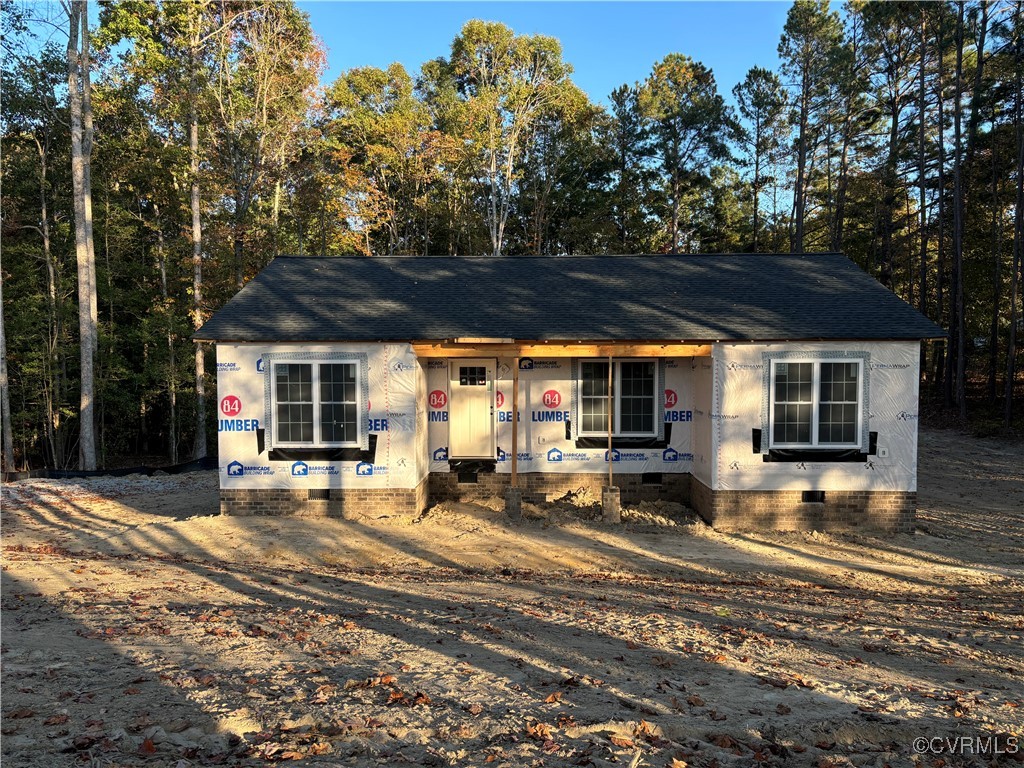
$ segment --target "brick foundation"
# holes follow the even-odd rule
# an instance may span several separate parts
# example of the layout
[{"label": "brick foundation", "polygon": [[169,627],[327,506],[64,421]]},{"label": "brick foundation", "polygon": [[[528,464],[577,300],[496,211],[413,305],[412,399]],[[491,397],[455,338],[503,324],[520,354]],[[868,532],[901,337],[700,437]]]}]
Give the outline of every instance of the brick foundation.
[{"label": "brick foundation", "polygon": [[309,499],[309,489],[220,489],[220,514],[239,516],[252,515],[355,518],[361,516],[401,515],[416,516],[426,509],[428,498],[428,479],[424,478],[415,489],[331,489],[329,499]]},{"label": "brick foundation", "polygon": [[[689,505],[718,531],[820,530],[825,531],[863,531],[867,533],[913,533],[915,523],[916,493],[881,491],[826,491],[824,503],[802,501],[801,491],[714,491],[688,474],[661,474],[661,483],[644,483],[641,474],[614,474],[624,505],[663,499]],[[329,499],[310,499],[308,489],[220,489],[221,513],[228,515],[285,515],[315,517],[378,517],[382,515],[419,515],[431,503],[448,500],[476,500],[503,497],[510,486],[510,474],[480,472],[475,483],[459,483],[457,473],[432,473],[414,489],[331,489]],[[523,501],[535,503],[552,500],[583,487],[596,502],[607,483],[606,473],[523,473],[518,476]]]},{"label": "brick foundation", "polygon": [[698,480],[693,480],[691,486],[692,507],[717,530],[728,531],[814,530],[827,531],[854,531],[896,533],[914,533],[917,493],[890,491],[826,491],[824,503],[802,501],[802,491],[713,491]]},{"label": "brick foundation", "polygon": [[[523,493],[523,501],[537,503],[556,499],[571,491],[575,492],[583,487],[595,501],[601,500],[601,492],[608,482],[607,473],[519,473],[517,482]],[[459,483],[457,473],[430,473],[430,502],[449,500],[464,501],[504,497],[505,489],[510,486],[511,474],[487,472],[478,473],[476,483]],[[629,505],[643,501],[665,500],[686,504],[690,502],[690,475],[662,473],[659,483],[644,483],[642,474],[614,473],[614,484],[621,489],[621,501]]]}]

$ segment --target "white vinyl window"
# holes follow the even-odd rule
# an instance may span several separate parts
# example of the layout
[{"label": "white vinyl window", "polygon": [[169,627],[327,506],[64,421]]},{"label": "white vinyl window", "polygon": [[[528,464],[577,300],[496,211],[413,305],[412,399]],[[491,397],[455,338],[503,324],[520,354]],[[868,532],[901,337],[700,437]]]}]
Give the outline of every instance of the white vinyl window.
[{"label": "white vinyl window", "polygon": [[272,387],[273,427],[275,431],[275,444],[284,447],[343,447],[359,445],[359,415],[364,412],[359,406],[359,365],[356,361],[275,362],[273,366]]},{"label": "white vinyl window", "polygon": [[[652,360],[626,360],[612,362],[612,423],[613,435],[625,437],[656,437],[658,433],[659,404],[658,399],[657,364]],[[608,361],[580,361],[579,402],[580,436],[608,435]]]},{"label": "white vinyl window", "polygon": [[859,360],[772,360],[770,421],[771,448],[821,447],[826,448],[861,448],[863,372],[863,363]]}]

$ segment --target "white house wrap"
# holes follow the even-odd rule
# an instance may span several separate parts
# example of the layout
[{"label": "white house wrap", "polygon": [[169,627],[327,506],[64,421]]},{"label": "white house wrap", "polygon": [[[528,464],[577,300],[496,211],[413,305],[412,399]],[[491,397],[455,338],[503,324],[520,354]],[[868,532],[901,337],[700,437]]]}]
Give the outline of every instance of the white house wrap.
[{"label": "white house wrap", "polygon": [[[721,345],[714,346],[714,400],[718,407],[709,414],[716,454],[711,487],[715,490],[751,491],[755,490],[916,491],[917,453],[919,350],[918,343],[864,342],[842,346],[820,343]],[[872,432],[877,434],[875,453],[859,461],[844,462],[804,460],[788,463],[763,461],[768,452],[769,440],[763,438],[760,452],[752,451],[752,427],[769,431],[766,421],[771,400],[767,360],[854,359],[863,360],[862,441],[867,446]]]},{"label": "white house wrap", "polygon": [[[217,351],[219,464],[224,488],[414,488],[427,476],[427,463],[418,447],[417,420],[427,411],[423,394],[424,372],[410,345],[353,343],[341,345],[247,344],[219,344]],[[361,455],[358,459],[329,461],[296,457],[271,459],[281,440],[275,440],[274,415],[271,399],[271,378],[274,364],[289,362],[311,363],[354,360],[360,363],[358,400],[362,417],[358,424]]]}]

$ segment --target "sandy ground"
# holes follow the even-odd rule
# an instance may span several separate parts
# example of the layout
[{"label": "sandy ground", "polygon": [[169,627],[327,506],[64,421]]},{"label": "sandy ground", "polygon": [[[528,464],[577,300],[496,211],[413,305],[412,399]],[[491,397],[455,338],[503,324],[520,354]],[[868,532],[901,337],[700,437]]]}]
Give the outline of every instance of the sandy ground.
[{"label": "sandy ground", "polygon": [[[819,534],[719,534],[674,505],[649,505],[630,513],[624,526],[603,526],[586,503],[529,508],[530,520],[511,524],[496,505],[441,505],[417,520],[389,517],[351,521],[291,518],[225,518],[217,515],[216,473],[79,481],[22,481],[3,488],[2,766],[138,766],[261,765],[290,760],[319,765],[672,766],[939,766],[1023,761],[1012,740],[1024,732],[1024,448],[944,432],[923,432],[918,534],[881,539]],[[928,755],[915,752],[918,737],[928,739]]]}]

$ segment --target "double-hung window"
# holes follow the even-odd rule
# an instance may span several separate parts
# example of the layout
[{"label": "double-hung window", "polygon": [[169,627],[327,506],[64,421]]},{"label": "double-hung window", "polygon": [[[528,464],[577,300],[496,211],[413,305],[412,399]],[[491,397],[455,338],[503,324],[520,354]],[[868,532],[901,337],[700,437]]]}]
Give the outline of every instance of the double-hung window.
[{"label": "double-hung window", "polygon": [[863,363],[859,360],[772,360],[771,365],[771,448],[856,448],[861,446]]},{"label": "double-hung window", "polygon": [[277,362],[273,363],[272,392],[275,444],[282,446],[359,446],[359,440],[359,364],[354,361],[329,361],[325,362]]},{"label": "double-hung window", "polygon": [[[612,362],[611,402],[613,435],[625,437],[656,437],[658,433],[659,402],[658,397],[657,367],[654,361],[631,360]],[[606,435],[608,430],[609,408],[609,363],[605,361],[580,361],[579,404],[580,436]]]}]

